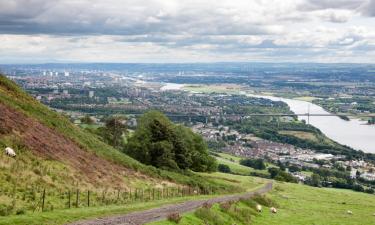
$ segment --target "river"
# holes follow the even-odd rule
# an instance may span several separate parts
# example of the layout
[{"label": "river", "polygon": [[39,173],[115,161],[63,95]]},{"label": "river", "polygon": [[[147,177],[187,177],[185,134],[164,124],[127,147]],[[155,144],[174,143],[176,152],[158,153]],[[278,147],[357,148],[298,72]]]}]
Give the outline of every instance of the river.
[{"label": "river", "polygon": [[[338,143],[346,145],[354,149],[363,151],[369,153],[375,153],[375,125],[364,125],[367,123],[354,118],[349,121],[342,120],[338,117],[330,116],[325,117],[323,116],[310,116],[309,123],[319,129],[327,136]],[[284,98],[269,96],[247,94],[249,95],[247,96],[264,98],[276,101],[282,101],[288,104],[291,110],[296,114],[303,114],[307,113],[309,108],[310,114],[331,114],[318,105],[304,101]],[[173,90],[180,89],[185,85],[181,84],[166,83],[160,90]],[[298,116],[301,121],[303,119],[307,121],[307,116]]]},{"label": "river", "polygon": [[[375,153],[375,126],[371,125],[366,125],[365,126],[366,122],[356,119],[352,119],[348,121],[343,120],[338,117],[328,116],[327,117],[321,116],[315,117],[311,115],[309,120],[310,124],[319,129],[327,136],[333,140],[337,142],[351,147],[357,150],[361,150],[365,152],[371,153]],[[275,101],[282,101],[288,104],[290,108],[294,113],[298,114],[302,114],[307,113],[309,108],[311,114],[331,114],[319,106],[305,101],[277,97],[254,95],[249,95],[249,96],[266,98]],[[303,119],[307,121],[307,116],[300,116],[299,119]]]}]

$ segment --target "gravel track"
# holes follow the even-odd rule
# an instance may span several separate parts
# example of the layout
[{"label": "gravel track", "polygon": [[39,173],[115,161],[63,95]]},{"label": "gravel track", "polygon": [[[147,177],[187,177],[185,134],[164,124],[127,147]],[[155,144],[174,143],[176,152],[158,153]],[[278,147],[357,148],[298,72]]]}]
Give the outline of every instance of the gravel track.
[{"label": "gravel track", "polygon": [[131,213],[123,215],[117,216],[80,221],[70,224],[71,225],[139,225],[155,221],[166,219],[169,214],[174,213],[180,213],[180,214],[192,211],[202,206],[206,202],[210,204],[219,203],[238,200],[242,198],[248,198],[253,196],[257,194],[263,194],[271,190],[273,185],[271,181],[262,187],[254,191],[249,192],[242,194],[231,195],[219,197],[203,200],[193,200],[182,203],[168,205],[157,208],[141,211]]}]

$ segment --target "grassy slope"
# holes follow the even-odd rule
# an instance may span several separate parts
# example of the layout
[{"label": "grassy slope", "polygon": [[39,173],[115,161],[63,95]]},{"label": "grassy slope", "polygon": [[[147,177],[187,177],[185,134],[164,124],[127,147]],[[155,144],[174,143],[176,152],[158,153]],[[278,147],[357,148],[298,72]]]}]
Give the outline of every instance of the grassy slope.
[{"label": "grassy slope", "polygon": [[[186,175],[167,171],[159,170],[153,167],[146,166],[100,141],[96,137],[82,129],[72,124],[68,119],[57,113],[49,109],[35,100],[18,87],[15,83],[0,75],[0,103],[23,113],[28,116],[37,120],[46,126],[55,130],[74,141],[77,145],[90,152],[98,156],[106,159],[112,162],[134,170],[145,175],[143,180],[131,180],[132,187],[144,187],[149,181],[151,177],[158,178],[192,186],[208,187],[218,193],[240,192],[246,190],[240,183],[226,180],[224,183],[222,178],[202,176],[201,174],[189,173]],[[68,180],[73,182],[77,182],[74,172],[70,173],[68,168],[62,163],[52,160],[41,160],[27,149],[27,145],[16,150],[23,153],[15,160],[5,156],[0,159],[0,166],[2,169],[0,173],[1,190],[6,192],[0,194],[0,204],[11,205],[15,198],[12,194],[15,187],[21,185],[26,181],[38,184],[36,199],[39,199],[41,190],[39,184],[50,184],[54,185],[63,191],[76,188],[75,186],[64,181]],[[26,215],[0,217],[0,224],[32,224],[57,223],[70,221],[83,218],[127,212],[133,210],[140,209],[140,204],[134,204],[122,206],[115,206],[95,207],[65,210],[60,210],[58,206],[66,202],[66,199],[55,199],[49,196],[47,206],[54,205],[55,209],[51,212],[39,213],[31,213],[27,206]],[[26,190],[17,189],[16,197],[17,201],[12,214],[16,213],[16,209],[21,209],[27,205],[22,202],[18,202],[26,194],[31,194]],[[9,135],[5,137],[0,135],[0,148],[7,146],[13,146],[14,141]],[[178,200],[165,200],[164,202],[146,203],[147,207],[153,207]],[[247,185],[253,185],[251,181],[247,181]],[[124,179],[133,179],[126,176]],[[18,179],[13,179],[15,175]],[[36,169],[41,171],[33,171]]]},{"label": "grassy slope", "polygon": [[[277,204],[278,214],[271,214],[269,210],[266,206],[261,214],[255,213],[251,219],[253,225],[273,224],[284,225],[306,224],[323,225],[366,225],[375,224],[375,197],[372,195],[345,190],[336,189],[318,188],[298,184],[284,183],[277,183],[273,191],[267,195],[270,198]],[[179,224],[186,225],[190,224],[199,225],[204,225],[204,221],[198,218],[192,213],[187,213],[183,218]],[[227,220],[223,225],[228,224],[242,224],[241,222],[220,211],[219,207],[215,206],[211,209],[220,216]],[[161,221],[150,224],[154,225],[169,225],[176,224],[168,221]],[[347,214],[347,210],[351,210],[354,213],[351,215]],[[237,207],[244,207],[239,202]]]},{"label": "grassy slope", "polygon": [[[235,156],[225,153],[215,153],[221,157],[219,157],[215,156],[219,164],[223,164],[228,166],[231,170],[232,173],[242,175],[246,175],[244,176],[250,175],[251,172],[255,172],[259,173],[268,174],[267,170],[257,170],[250,167],[244,166],[238,163],[243,158],[236,156]],[[270,166],[272,165],[268,165],[266,166]]]},{"label": "grassy slope", "polygon": [[[77,208],[62,210],[57,210],[50,212],[40,213],[40,212],[17,216],[16,215],[5,217],[0,217],[0,224],[4,225],[9,224],[9,225],[18,224],[38,225],[43,224],[62,224],[83,219],[91,218],[95,218],[99,216],[106,216],[126,213],[158,207],[166,204],[179,203],[189,200],[206,199],[218,196],[216,195],[205,195],[203,196],[195,196],[180,198],[176,198],[160,200],[149,202],[136,203],[121,205],[114,205],[85,208]],[[240,187],[247,191],[253,190],[265,184],[266,180],[256,177],[233,175],[229,174],[217,173],[210,174],[200,173],[200,175],[205,177],[205,179],[209,178],[219,184],[227,185],[238,188]]]},{"label": "grassy slope", "polygon": [[[153,177],[157,177],[185,184],[196,186],[216,186],[215,183],[206,180],[200,179],[200,177],[190,175],[188,176],[166,171],[156,169],[150,166],[146,166],[100,141],[96,137],[71,123],[68,119],[57,113],[48,109],[26,93],[13,82],[0,75],[0,103],[7,105],[31,117],[36,119],[45,125],[54,129],[74,141],[80,146],[87,150],[92,152],[97,155],[111,161]],[[219,188],[225,188],[230,190],[230,187],[216,187]]]}]

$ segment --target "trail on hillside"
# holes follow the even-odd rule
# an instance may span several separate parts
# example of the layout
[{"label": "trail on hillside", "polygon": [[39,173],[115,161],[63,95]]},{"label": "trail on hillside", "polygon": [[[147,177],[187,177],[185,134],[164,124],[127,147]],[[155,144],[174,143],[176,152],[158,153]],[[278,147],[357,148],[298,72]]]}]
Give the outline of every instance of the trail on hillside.
[{"label": "trail on hillside", "polygon": [[180,214],[192,211],[202,206],[206,202],[210,204],[219,203],[238,200],[242,198],[249,198],[257,194],[264,194],[272,189],[273,183],[269,182],[264,186],[254,191],[248,192],[244,194],[240,194],[218,197],[206,200],[193,200],[182,203],[168,205],[148,210],[135,212],[123,215],[117,216],[80,221],[70,224],[71,225],[139,225],[159,220],[166,219],[169,214],[174,213],[180,213]]}]

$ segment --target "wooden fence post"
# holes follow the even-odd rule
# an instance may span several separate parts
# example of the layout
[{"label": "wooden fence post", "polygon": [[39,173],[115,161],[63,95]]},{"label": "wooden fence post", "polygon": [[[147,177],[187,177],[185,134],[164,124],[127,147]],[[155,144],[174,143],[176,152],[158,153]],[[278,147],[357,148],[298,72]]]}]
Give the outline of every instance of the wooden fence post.
[{"label": "wooden fence post", "polygon": [[69,189],[68,194],[68,208],[71,208],[71,192]]},{"label": "wooden fence post", "polygon": [[79,189],[77,189],[76,194],[76,206],[78,209],[79,205]]},{"label": "wooden fence post", "polygon": [[42,213],[44,211],[45,201],[45,197],[46,191],[45,193],[45,188],[43,189],[42,202]]},{"label": "wooden fence post", "polygon": [[87,193],[87,206],[90,207],[90,190],[88,190]]}]

